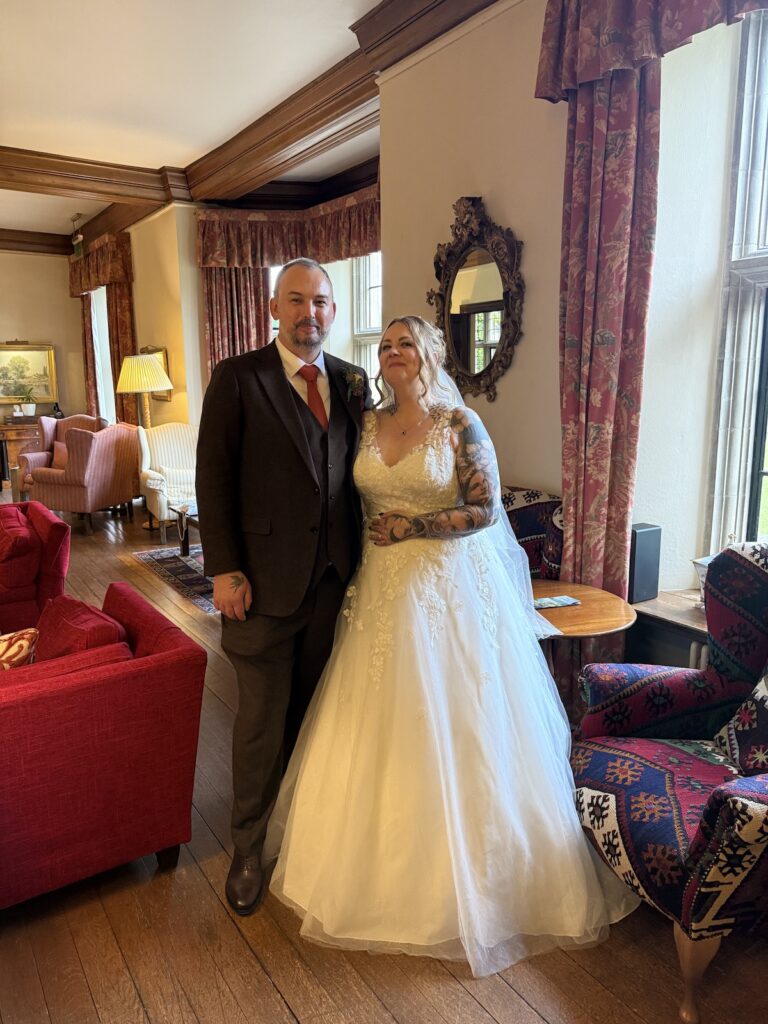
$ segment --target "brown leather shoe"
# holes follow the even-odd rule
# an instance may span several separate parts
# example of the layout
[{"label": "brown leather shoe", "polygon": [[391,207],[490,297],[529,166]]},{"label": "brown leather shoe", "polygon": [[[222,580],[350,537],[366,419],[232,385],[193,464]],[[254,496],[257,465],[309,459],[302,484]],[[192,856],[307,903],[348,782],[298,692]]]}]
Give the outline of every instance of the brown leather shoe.
[{"label": "brown leather shoe", "polygon": [[260,858],[253,856],[245,856],[235,853],[228,875],[225,888],[227,900],[234,911],[241,916],[246,916],[252,913],[264,900],[266,893],[266,877],[261,867]]}]

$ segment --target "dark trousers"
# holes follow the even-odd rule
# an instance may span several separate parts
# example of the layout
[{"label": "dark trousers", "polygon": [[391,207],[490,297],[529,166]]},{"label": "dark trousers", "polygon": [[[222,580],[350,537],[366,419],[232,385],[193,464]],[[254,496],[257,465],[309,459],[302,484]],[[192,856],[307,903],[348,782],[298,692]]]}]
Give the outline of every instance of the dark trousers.
[{"label": "dark trousers", "polygon": [[238,682],[239,704],[233,731],[233,788],[232,835],[236,852],[246,856],[260,856],[270,814],[277,796],[281,779],[297,737],[305,713],[332,647],[336,619],[344,596],[345,586],[334,569],[329,568],[315,586],[311,587],[297,611],[288,617],[250,616],[245,623],[222,619],[222,646],[234,666]]}]

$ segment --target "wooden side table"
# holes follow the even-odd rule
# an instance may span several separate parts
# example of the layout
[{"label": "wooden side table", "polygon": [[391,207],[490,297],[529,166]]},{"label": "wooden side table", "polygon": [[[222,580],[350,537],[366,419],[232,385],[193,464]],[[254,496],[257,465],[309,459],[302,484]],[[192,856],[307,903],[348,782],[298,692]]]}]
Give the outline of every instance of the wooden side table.
[{"label": "wooden side table", "polygon": [[[532,580],[534,598],[568,595],[580,600],[581,604],[559,608],[543,609],[539,612],[554,626],[559,629],[562,637],[569,639],[585,639],[617,633],[627,629],[635,622],[637,616],[634,608],[621,598],[604,590],[586,585],[552,580]],[[544,649],[550,669],[553,669],[552,644],[561,637],[555,636],[544,641]]]}]

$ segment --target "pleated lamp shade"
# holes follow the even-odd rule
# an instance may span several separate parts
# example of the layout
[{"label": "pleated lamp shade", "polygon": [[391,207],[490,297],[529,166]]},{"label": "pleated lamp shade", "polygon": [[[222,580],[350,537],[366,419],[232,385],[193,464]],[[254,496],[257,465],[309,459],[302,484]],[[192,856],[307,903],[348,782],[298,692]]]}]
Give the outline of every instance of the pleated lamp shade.
[{"label": "pleated lamp shade", "polygon": [[142,413],[145,427],[151,427],[151,419],[149,405],[148,392],[172,390],[174,386],[159,361],[154,354],[142,354],[124,357],[115,393],[142,393]]}]

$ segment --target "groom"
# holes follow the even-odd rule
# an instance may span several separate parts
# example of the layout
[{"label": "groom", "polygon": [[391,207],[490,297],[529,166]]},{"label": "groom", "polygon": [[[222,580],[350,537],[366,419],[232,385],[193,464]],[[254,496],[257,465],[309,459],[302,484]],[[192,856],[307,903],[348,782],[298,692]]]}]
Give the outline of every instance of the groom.
[{"label": "groom", "polygon": [[215,368],[204,399],[197,455],[196,491],[206,574],[214,578],[214,605],[222,614],[222,644],[236,671],[240,701],[233,729],[233,789],[232,832],[235,852],[226,885],[227,900],[238,914],[248,915],[263,901],[266,884],[260,860],[267,822],[307,705],[331,650],[335,620],[359,554],[362,515],[352,480],[352,466],[370,393],[365,372],[321,350],[335,318],[332,284],[324,268],[311,259],[296,259],[281,269],[269,307],[280,328],[274,344],[222,361]]}]

